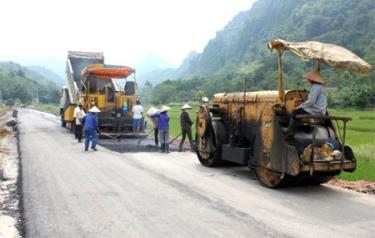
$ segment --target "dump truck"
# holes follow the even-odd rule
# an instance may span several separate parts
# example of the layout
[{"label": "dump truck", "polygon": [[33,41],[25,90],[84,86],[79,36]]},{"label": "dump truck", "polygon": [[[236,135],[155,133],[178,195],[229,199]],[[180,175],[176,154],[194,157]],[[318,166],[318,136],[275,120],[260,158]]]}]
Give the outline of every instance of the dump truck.
[{"label": "dump truck", "polygon": [[[69,51],[68,54],[66,70],[68,85],[63,87],[61,91],[60,109],[61,121],[62,126],[70,129],[74,131],[74,122],[73,113],[76,106],[80,103],[86,112],[93,106],[97,107],[102,111],[99,114],[99,127],[101,136],[106,136],[110,138],[119,138],[125,136],[132,136],[132,108],[136,103],[139,98],[136,94],[135,70],[133,68],[126,66],[104,64],[104,56],[102,52],[89,52]],[[144,131],[144,123],[141,123],[141,131]]]},{"label": "dump truck", "polygon": [[287,130],[292,111],[307,99],[308,92],[304,90],[283,90],[283,71],[282,56],[284,52],[292,52],[306,61],[313,60],[317,62],[316,70],[320,72],[320,64],[323,63],[332,67],[349,70],[354,72],[367,73],[372,70],[372,66],[345,48],[331,44],[316,42],[289,42],[278,39],[269,42],[268,47],[271,51],[277,51],[278,60],[278,90],[272,91],[264,91],[224,93],[215,94],[212,99],[211,106],[201,105],[197,118],[197,156],[201,164],[208,167],[213,167],[230,163],[248,166],[263,186],[273,188],[283,185],[296,184],[318,184],[323,183],[342,172],[353,172],[356,168],[356,158],[351,148],[346,143],[346,127],[351,118],[331,115],[328,109],[326,115],[299,115],[300,122],[293,139],[287,137]]}]

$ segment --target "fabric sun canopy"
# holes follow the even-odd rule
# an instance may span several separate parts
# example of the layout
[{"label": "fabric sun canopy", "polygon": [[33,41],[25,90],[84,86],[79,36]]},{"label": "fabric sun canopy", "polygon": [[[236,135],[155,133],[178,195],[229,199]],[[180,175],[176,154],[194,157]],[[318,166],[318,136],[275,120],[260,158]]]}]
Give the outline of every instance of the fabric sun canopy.
[{"label": "fabric sun canopy", "polygon": [[297,55],[304,59],[305,61],[314,60],[318,61],[320,63],[324,63],[328,66],[347,70],[355,72],[364,73],[369,73],[373,68],[372,66],[355,54],[347,49],[343,47],[337,45],[319,42],[315,41],[299,42],[288,42],[279,38],[268,43],[268,48],[272,51],[273,49],[284,50],[290,50]]},{"label": "fabric sun canopy", "polygon": [[81,76],[86,77],[91,74],[95,75],[98,78],[126,78],[130,75],[134,73],[135,71],[134,69],[126,66],[111,65],[99,64],[93,64],[88,66],[81,71]]}]

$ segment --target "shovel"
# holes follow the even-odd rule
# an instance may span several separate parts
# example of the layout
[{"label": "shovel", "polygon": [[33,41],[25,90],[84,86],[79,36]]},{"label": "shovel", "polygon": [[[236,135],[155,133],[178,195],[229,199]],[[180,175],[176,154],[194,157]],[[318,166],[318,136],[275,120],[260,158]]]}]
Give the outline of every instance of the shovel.
[{"label": "shovel", "polygon": [[118,139],[116,140],[120,141],[120,136],[113,136],[109,134],[101,132],[102,133],[98,133],[98,135],[106,136],[107,137],[111,139]]},{"label": "shovel", "polygon": [[152,134],[150,133],[154,131],[154,128],[153,128],[147,132],[144,138],[140,139],[138,142],[139,145],[142,141],[146,139],[149,134]]},{"label": "shovel", "polygon": [[176,139],[182,135],[182,132],[180,133],[172,139],[169,143],[169,144],[173,143]]}]

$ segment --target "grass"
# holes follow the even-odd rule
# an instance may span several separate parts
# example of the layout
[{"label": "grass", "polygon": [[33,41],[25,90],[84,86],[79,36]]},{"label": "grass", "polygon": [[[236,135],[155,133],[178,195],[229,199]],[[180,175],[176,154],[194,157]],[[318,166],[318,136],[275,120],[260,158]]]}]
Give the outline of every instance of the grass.
[{"label": "grass", "polygon": [[[345,172],[338,176],[338,178],[352,181],[357,180],[375,180],[375,111],[366,111],[351,109],[331,109],[330,111],[331,115],[342,116],[349,116],[353,120],[348,122],[347,127],[346,143],[352,148],[357,159],[357,169],[352,173]],[[171,109],[168,113],[170,120],[170,137],[172,138],[181,132],[180,125],[180,116],[182,103],[172,103],[167,105],[171,107]],[[41,110],[57,114],[59,113],[59,105],[55,104],[40,104],[35,107]],[[188,111],[191,119],[195,124],[196,114],[199,108],[199,104],[195,103],[189,103],[192,109]],[[146,105],[144,107],[145,113],[151,105]],[[193,136],[195,135],[195,125],[192,126]],[[4,110],[0,107],[0,115]],[[152,125],[148,119],[148,125]],[[342,124],[340,124],[340,128],[342,129]]]},{"label": "grass", "polygon": [[2,117],[7,113],[8,109],[0,105],[0,119]]},{"label": "grass", "polygon": [[349,116],[353,120],[348,122],[347,127],[346,144],[350,145],[353,150],[357,160],[357,166],[356,170],[352,173],[347,173],[345,172],[338,176],[338,178],[352,181],[357,180],[363,180],[363,179],[375,181],[375,111],[368,111],[341,109],[330,110],[331,115],[344,116]]},{"label": "grass", "polygon": [[59,115],[60,108],[58,104],[35,104],[33,105],[32,106],[32,107],[42,111],[51,113],[57,115]]}]

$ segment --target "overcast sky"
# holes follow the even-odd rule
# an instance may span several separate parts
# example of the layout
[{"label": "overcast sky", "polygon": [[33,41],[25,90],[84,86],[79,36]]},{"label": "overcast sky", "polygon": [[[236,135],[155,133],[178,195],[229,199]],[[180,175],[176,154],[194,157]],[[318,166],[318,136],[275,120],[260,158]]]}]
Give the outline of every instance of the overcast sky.
[{"label": "overcast sky", "polygon": [[69,0],[10,0],[1,2],[0,24],[1,28],[0,49],[0,60],[12,60],[21,61],[26,58],[39,57],[45,58],[50,57],[65,58],[67,50],[96,51],[104,51],[107,63],[133,65],[140,61],[149,54],[156,54],[170,61],[177,67],[190,51],[195,50],[201,52],[209,40],[215,37],[216,32],[222,29],[238,12],[250,9],[253,0],[121,0],[93,0],[89,1]]}]

